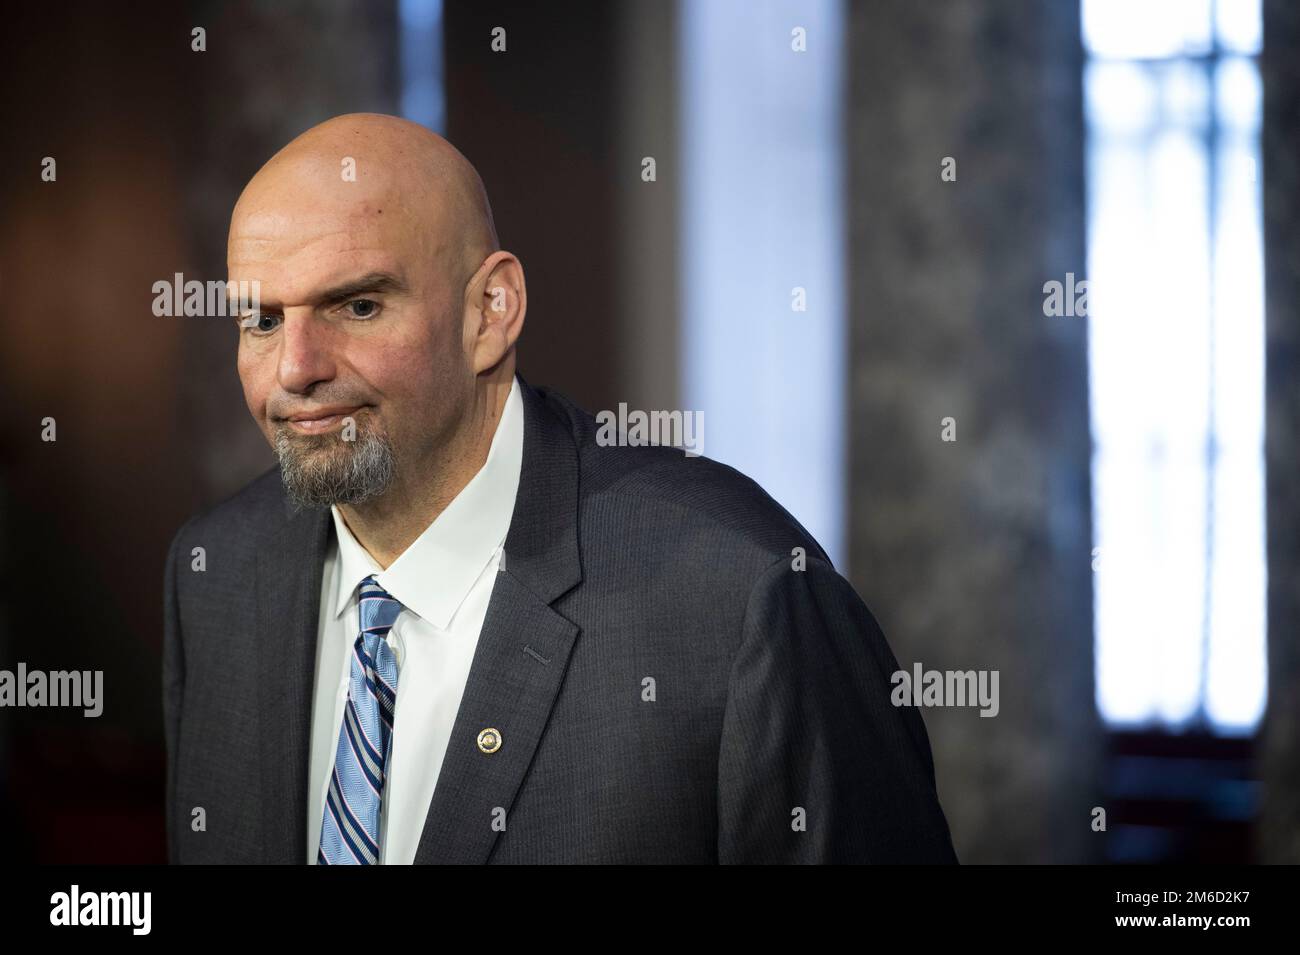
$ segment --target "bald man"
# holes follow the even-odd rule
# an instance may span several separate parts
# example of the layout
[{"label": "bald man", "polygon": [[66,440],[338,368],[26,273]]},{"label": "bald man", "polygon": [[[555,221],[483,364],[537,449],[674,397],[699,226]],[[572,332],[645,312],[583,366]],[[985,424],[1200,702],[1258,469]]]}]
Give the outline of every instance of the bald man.
[{"label": "bald man", "polygon": [[270,159],[248,184],[233,211],[228,242],[229,283],[258,282],[258,308],[237,315],[238,371],[249,411],[277,456],[278,466],[178,530],[166,563],[163,685],[168,763],[166,806],[170,861],[309,864],[478,863],[955,862],[924,725],[914,709],[890,704],[897,662],[870,613],[809,534],[755,484],[731,468],[666,447],[610,446],[589,414],[555,391],[530,386],[514,370],[527,304],[523,265],[499,245],[484,186],[458,150],[425,128],[390,116],[340,116],[307,131]]}]

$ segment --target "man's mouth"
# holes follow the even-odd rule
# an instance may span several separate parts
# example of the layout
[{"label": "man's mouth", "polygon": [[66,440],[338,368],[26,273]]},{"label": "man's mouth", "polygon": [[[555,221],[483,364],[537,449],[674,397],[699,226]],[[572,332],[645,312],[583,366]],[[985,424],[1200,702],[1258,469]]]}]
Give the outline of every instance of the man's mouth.
[{"label": "man's mouth", "polygon": [[361,406],[332,407],[301,412],[289,416],[286,420],[291,429],[302,434],[320,434],[334,429],[347,417],[354,416]]}]

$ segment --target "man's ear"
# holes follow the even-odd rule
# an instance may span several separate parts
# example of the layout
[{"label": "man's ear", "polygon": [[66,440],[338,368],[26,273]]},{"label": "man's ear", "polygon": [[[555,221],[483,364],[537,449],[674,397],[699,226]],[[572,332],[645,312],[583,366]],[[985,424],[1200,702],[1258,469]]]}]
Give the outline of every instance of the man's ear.
[{"label": "man's ear", "polygon": [[467,350],[472,354],[475,375],[487,370],[498,364],[514,345],[522,330],[526,308],[526,289],[522,265],[512,253],[502,250],[491,253],[475,274],[466,290],[466,320],[464,324]]}]

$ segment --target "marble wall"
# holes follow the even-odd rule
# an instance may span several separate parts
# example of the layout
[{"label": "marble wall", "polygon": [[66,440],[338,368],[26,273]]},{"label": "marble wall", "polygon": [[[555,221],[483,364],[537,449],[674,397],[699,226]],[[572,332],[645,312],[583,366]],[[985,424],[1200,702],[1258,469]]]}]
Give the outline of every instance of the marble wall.
[{"label": "marble wall", "polygon": [[[850,279],[849,424],[852,582],[877,616],[903,668],[999,670],[1000,712],[989,719],[974,709],[936,708],[924,711],[935,755],[940,793],[962,862],[1079,862],[1097,857],[1102,846],[1089,826],[1103,738],[1093,698],[1089,445],[1085,319],[1044,316],[1044,282],[1085,276],[1081,55],[1078,4],[1010,2],[935,4],[894,1],[850,5],[848,150]],[[955,159],[955,181],[943,179],[944,159]],[[947,417],[957,439],[941,439]]]},{"label": "marble wall", "polygon": [[1263,171],[1266,293],[1266,432],[1268,564],[1269,708],[1262,735],[1263,812],[1256,839],[1262,861],[1273,863],[1300,864],[1300,670],[1300,651],[1296,639],[1300,621],[1300,499],[1296,486],[1296,467],[1300,452],[1300,260],[1300,10],[1291,0],[1264,0],[1265,37],[1262,64],[1264,91]]}]

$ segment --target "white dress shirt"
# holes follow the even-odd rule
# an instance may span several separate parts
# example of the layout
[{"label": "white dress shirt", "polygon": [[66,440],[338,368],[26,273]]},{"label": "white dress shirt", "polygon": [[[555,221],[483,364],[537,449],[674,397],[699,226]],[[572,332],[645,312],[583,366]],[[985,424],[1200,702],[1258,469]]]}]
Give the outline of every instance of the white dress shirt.
[{"label": "white dress shirt", "polygon": [[310,757],[307,863],[316,864],[323,814],[348,692],[352,647],[360,631],[357,586],[369,574],[403,606],[387,639],[398,664],[398,684],[391,753],[381,810],[380,861],[385,864],[411,864],[416,852],[469,673],[495,580],[517,493],[522,460],[523,408],[518,382],[514,381],[484,465],[446,508],[388,568],[382,571],[351,533],[337,507],[332,508],[335,532],[324,566],[320,603]]}]

